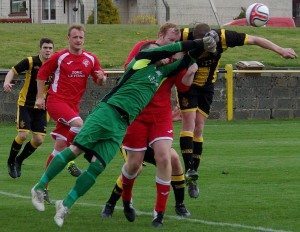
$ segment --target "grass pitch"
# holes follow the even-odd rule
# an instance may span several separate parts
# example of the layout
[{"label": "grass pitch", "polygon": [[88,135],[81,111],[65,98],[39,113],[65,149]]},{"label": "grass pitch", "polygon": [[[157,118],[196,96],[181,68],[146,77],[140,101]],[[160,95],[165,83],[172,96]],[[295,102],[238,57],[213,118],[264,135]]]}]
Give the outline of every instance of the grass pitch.
[{"label": "grass pitch", "polygon": [[[86,33],[85,48],[94,53],[99,57],[101,64],[104,68],[122,68],[125,60],[129,52],[137,41],[148,39],[155,39],[160,25],[109,25],[105,24],[93,25],[88,24]],[[45,37],[49,37],[54,40],[55,50],[63,49],[67,44],[66,36],[69,25],[57,24],[1,24],[0,31],[1,38],[0,49],[1,53],[0,60],[0,69],[10,69],[18,61],[28,56],[36,54],[39,50],[38,45],[40,38]],[[288,60],[283,59],[273,52],[256,46],[241,46],[243,47],[230,48],[224,52],[220,61],[221,68],[228,64],[234,64],[239,61],[249,61],[253,60],[261,62],[267,67],[300,67],[300,59]],[[257,28],[242,26],[238,27],[224,27],[228,30],[233,30],[246,33],[252,35],[264,37],[281,46],[287,48],[293,48],[299,56],[300,54],[300,39],[299,41],[300,28],[281,28],[263,27]]]},{"label": "grass pitch", "polygon": [[[200,181],[201,195],[198,199],[191,199],[186,195],[185,204],[193,215],[188,219],[181,219],[176,216],[174,210],[174,199],[171,192],[165,219],[163,231],[185,231],[226,232],[267,231],[271,232],[284,231],[300,231],[300,152],[300,120],[239,121],[229,122],[208,120],[205,130],[204,154],[201,163]],[[49,135],[44,144],[28,159],[24,162],[21,179],[13,179],[8,176],[6,163],[11,143],[16,134],[13,124],[0,124],[0,166],[0,219],[1,231],[132,231],[153,231],[151,224],[155,193],[155,185],[154,180],[155,168],[148,164],[137,180],[134,190],[134,204],[139,213],[135,222],[131,223],[126,220],[123,214],[120,201],[111,219],[100,219],[100,212],[109,195],[123,163],[121,157],[117,156],[98,179],[93,188],[74,205],[61,230],[56,225],[53,220],[55,210],[53,205],[46,205],[46,211],[42,213],[36,211],[31,204],[30,195],[30,189],[37,182],[43,171],[46,158],[52,148],[52,142]],[[50,185],[50,195],[52,199],[62,199],[73,185],[75,180],[64,170]],[[174,141],[174,147],[179,152],[178,134],[181,123],[175,123],[176,137]],[[82,158],[78,158],[77,164],[82,167],[87,167],[86,161]]]}]

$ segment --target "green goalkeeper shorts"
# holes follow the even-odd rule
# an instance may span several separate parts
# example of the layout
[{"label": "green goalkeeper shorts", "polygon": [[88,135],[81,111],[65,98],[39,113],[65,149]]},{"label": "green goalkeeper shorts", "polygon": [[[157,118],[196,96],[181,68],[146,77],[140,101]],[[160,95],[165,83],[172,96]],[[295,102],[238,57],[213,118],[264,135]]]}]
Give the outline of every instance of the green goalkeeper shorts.
[{"label": "green goalkeeper shorts", "polygon": [[100,102],[97,106],[87,118],[84,123],[82,128],[74,140],[74,144],[87,153],[96,156],[105,167],[111,160],[112,160],[119,150],[121,144],[127,128],[127,124],[126,120],[122,119],[120,115],[116,109],[112,106],[104,102]]}]

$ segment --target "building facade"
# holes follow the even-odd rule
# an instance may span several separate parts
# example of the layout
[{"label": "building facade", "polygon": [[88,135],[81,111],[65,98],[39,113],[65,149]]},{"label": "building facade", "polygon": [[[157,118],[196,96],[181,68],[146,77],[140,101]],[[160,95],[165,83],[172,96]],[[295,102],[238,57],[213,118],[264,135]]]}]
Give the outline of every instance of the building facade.
[{"label": "building facade", "polygon": [[[21,19],[25,22],[40,23],[55,23],[62,24],[81,23],[86,24],[88,16],[92,14],[97,2],[96,0],[0,0],[0,21],[17,22]],[[181,25],[188,25],[197,22],[205,22],[211,25],[217,25],[217,21],[209,0],[189,0],[185,1],[179,0],[113,0],[119,10],[122,23],[126,24],[131,22],[134,17],[141,16],[150,16],[155,18],[158,24],[162,24],[168,21]],[[246,8],[256,0],[213,0],[221,26],[227,23],[240,14],[242,7]],[[300,0],[263,0],[258,1],[265,4],[270,8],[270,17],[294,17],[296,23],[300,21]]]},{"label": "building facade", "polygon": [[21,22],[44,23],[66,24],[79,23],[86,23],[88,16],[93,13],[94,6],[94,2],[90,0],[0,0],[0,19],[3,22]]}]

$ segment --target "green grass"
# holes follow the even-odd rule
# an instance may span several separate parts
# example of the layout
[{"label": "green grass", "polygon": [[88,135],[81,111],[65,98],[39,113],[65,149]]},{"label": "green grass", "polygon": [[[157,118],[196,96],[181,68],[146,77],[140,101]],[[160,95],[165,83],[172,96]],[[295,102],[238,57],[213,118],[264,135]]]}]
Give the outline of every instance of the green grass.
[{"label": "green grass", "polygon": [[[85,48],[95,53],[100,59],[104,68],[118,68],[122,67],[124,61],[132,47],[137,41],[144,39],[156,39],[159,25],[87,25],[86,44]],[[10,69],[16,62],[24,57],[34,54],[38,49],[38,42],[41,37],[49,37],[53,39],[55,43],[55,50],[63,48],[67,45],[66,36],[68,25],[54,24],[0,24],[0,30],[1,38],[0,49],[1,53],[0,60],[0,68]],[[291,60],[285,60],[272,52],[255,46],[244,46],[244,47],[229,49],[223,55],[221,61],[221,68],[226,64],[234,64],[238,61],[245,60],[256,60],[262,62],[267,66],[282,67],[300,67],[300,63],[299,59]],[[294,48],[296,52],[300,55],[300,43],[298,36],[300,32],[300,28],[263,28],[241,27],[228,27],[225,29],[235,30],[253,35],[262,36],[267,38],[283,47],[289,47]]]},{"label": "green grass", "polygon": [[[205,130],[205,144],[200,177],[201,197],[195,200],[186,196],[186,205],[192,214],[191,218],[180,220],[175,216],[173,194],[170,195],[163,231],[180,232],[184,231],[227,232],[266,231],[300,231],[300,158],[299,154],[300,142],[300,120],[238,121],[231,122],[208,120]],[[143,231],[153,231],[150,225],[155,193],[154,175],[155,171],[153,166],[147,165],[137,180],[134,191],[134,205],[140,211],[135,223],[127,223],[119,203],[112,219],[105,220],[100,218],[99,214],[110,193],[123,162],[118,155],[99,178],[93,188],[74,205],[62,229],[58,229],[53,220],[55,210],[54,206],[46,205],[46,212],[40,213],[33,208],[30,199],[30,189],[42,174],[47,155],[52,149],[52,142],[49,135],[46,141],[23,165],[21,178],[15,180],[10,178],[7,173],[6,162],[11,143],[16,133],[14,124],[0,124],[0,166],[0,217],[1,231],[130,231],[134,232]],[[53,199],[62,199],[74,183],[75,179],[69,175],[66,170],[50,183],[50,194]],[[81,167],[86,167],[86,163],[83,158],[79,158],[77,162]],[[174,147],[179,152],[178,135],[174,140]],[[176,136],[179,132],[180,123],[175,124]]]}]

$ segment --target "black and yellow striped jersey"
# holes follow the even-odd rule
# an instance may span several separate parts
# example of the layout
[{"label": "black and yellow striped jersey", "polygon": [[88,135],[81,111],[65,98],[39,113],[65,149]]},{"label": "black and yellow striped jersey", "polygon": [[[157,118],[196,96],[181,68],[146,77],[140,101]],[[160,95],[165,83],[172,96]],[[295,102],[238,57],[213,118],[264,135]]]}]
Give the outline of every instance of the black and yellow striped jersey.
[{"label": "black and yellow striped jersey", "polygon": [[[217,49],[216,53],[212,54],[213,53],[208,53],[204,54],[197,59],[198,71],[196,72],[193,84],[199,86],[203,86],[206,84],[210,84],[215,82],[217,77],[216,72],[219,65],[219,61],[223,52],[229,47],[242,46],[247,44],[248,35],[244,33],[240,33],[233,31],[222,29],[216,29],[217,34],[218,34],[220,39],[217,45]],[[181,36],[181,40],[193,40],[193,28],[181,28],[182,35]]]},{"label": "black and yellow striped jersey", "polygon": [[13,72],[14,71],[15,75],[18,75],[24,72],[25,72],[25,78],[24,83],[20,91],[18,101],[18,105],[23,106],[34,107],[36,98],[37,90],[37,86],[36,79],[38,71],[42,64],[42,62],[39,57],[38,55],[34,56],[28,57],[21,61],[16,65],[12,67]]}]

